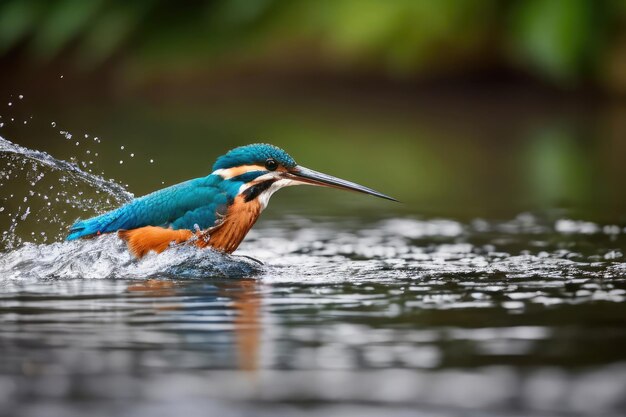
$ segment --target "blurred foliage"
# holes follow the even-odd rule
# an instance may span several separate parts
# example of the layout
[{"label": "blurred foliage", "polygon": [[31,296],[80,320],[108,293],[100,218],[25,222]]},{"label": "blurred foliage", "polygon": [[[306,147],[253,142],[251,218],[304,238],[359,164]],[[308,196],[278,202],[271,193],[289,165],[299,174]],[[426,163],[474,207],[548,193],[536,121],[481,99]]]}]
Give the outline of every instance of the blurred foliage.
[{"label": "blurred foliage", "polygon": [[560,86],[576,86],[592,82],[614,91],[626,91],[626,8],[624,0],[394,0],[192,0],[181,3],[158,0],[5,0],[0,3],[0,55],[18,56],[40,66],[56,59],[66,59],[79,70],[90,71],[112,60],[128,71],[167,73],[173,70],[209,71],[234,64],[242,66],[260,62],[280,68],[368,71],[377,71],[393,77],[410,77],[442,73],[459,73],[469,68],[506,67],[531,72]]},{"label": "blurred foliage", "polygon": [[584,0],[529,0],[520,4],[514,14],[514,25],[513,36],[519,47],[519,52],[535,67],[546,74],[562,81],[572,81],[590,71],[597,60],[603,42],[607,36],[605,32],[607,28],[601,14],[604,10],[595,3]]}]

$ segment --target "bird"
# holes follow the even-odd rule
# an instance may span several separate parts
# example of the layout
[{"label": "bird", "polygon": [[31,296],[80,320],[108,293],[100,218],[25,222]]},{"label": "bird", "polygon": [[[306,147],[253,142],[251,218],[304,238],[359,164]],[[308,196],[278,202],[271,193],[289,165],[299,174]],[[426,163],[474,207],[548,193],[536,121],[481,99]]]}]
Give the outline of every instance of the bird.
[{"label": "bird", "polygon": [[129,250],[136,258],[141,258],[152,251],[160,253],[175,245],[191,243],[200,248],[209,247],[217,251],[231,254],[236,250],[268,204],[270,197],[281,188],[297,185],[313,185],[360,192],[393,201],[397,200],[370,188],[300,166],[287,152],[271,144],[256,143],[234,148],[218,158],[207,176],[193,179],[161,189],[135,199],[116,209],[86,220],[78,220],[71,226],[66,240],[71,241],[115,233],[126,243]]}]

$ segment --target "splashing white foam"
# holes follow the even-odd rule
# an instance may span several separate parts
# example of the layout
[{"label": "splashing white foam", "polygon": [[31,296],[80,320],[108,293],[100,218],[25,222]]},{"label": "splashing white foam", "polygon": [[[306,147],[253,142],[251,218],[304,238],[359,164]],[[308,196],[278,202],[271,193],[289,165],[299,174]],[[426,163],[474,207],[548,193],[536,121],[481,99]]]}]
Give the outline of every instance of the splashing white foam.
[{"label": "splashing white foam", "polygon": [[0,259],[0,274],[6,281],[58,278],[88,278],[93,279],[116,278],[139,278],[159,276],[166,277],[195,277],[199,278],[216,277],[237,277],[253,275],[261,271],[261,264],[246,258],[219,253],[209,249],[201,250],[195,247],[182,245],[173,247],[160,254],[151,253],[139,260],[134,258],[128,251],[123,241],[113,234],[100,237],[96,239],[46,244],[25,243],[19,248],[5,253]]},{"label": "splashing white foam", "polygon": [[0,136],[0,153],[11,154],[18,155],[26,159],[31,160],[57,171],[62,171],[83,182],[108,192],[112,196],[124,202],[130,201],[133,197],[133,194],[129,192],[122,186],[114,182],[108,181],[101,177],[81,170],[77,165],[61,160],[55,158],[45,152],[30,149],[20,146],[9,141]]},{"label": "splashing white foam", "polygon": [[40,243],[63,238],[69,225],[79,216],[86,217],[111,209],[131,200],[133,196],[120,185],[89,172],[83,171],[79,165],[54,158],[47,153],[30,149],[20,146],[0,137],[0,192],[0,205],[8,209],[0,219],[0,227],[4,230],[0,238],[0,248],[17,248],[24,240]]}]

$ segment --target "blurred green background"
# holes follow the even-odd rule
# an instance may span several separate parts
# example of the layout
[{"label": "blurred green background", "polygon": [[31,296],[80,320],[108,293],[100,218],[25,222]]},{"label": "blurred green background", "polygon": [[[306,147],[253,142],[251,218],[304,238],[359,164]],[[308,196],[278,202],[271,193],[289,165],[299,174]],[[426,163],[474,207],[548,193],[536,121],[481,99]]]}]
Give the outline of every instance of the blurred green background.
[{"label": "blurred green background", "polygon": [[463,76],[470,72],[507,70],[525,73],[561,87],[595,86],[616,95],[626,90],[626,30],[626,3],[622,0],[401,0],[224,0],[175,2],[158,0],[118,1],[106,0],[3,0],[0,9],[0,52],[7,61],[17,59],[30,66],[43,67],[59,59],[78,72],[91,72],[111,64],[115,66],[118,77],[131,83],[179,75],[240,71],[250,71],[253,65],[293,72],[314,72],[378,74],[384,77],[403,80],[432,75]]},{"label": "blurred green background", "polygon": [[[477,217],[510,217],[520,212],[562,208],[577,216],[626,223],[626,198],[621,181],[626,175],[626,1],[614,0],[395,0],[227,0],[172,2],[153,0],[120,1],[104,0],[3,0],[0,4],[0,129],[0,135],[16,143],[47,151],[59,158],[93,162],[94,171],[119,180],[139,195],[182,180],[207,174],[215,157],[234,146],[263,140],[283,147],[305,166],[364,183],[403,200],[398,206],[328,191],[286,191],[271,215],[278,216],[287,212],[374,213],[384,216],[390,211],[430,216]],[[69,142],[60,131],[73,132]]]}]

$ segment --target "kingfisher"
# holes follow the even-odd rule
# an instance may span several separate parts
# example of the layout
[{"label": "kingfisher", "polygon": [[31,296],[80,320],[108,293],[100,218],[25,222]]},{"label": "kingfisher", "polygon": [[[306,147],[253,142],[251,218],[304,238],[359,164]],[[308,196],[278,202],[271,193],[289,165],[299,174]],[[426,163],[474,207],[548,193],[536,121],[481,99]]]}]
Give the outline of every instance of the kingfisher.
[{"label": "kingfisher", "polygon": [[140,258],[152,251],[159,253],[176,244],[190,243],[202,248],[209,247],[221,252],[230,253],[236,250],[268,204],[270,197],[278,190],[284,187],[305,184],[355,191],[394,201],[398,200],[367,187],[306,168],[297,164],[293,158],[283,150],[273,145],[257,143],[235,148],[218,158],[212,168],[212,172],[207,176],[189,180],[151,193],[136,199],[114,210],[86,220],[79,220],[71,226],[67,240],[96,237],[105,234],[115,233],[126,242],[129,250],[135,257]]}]

